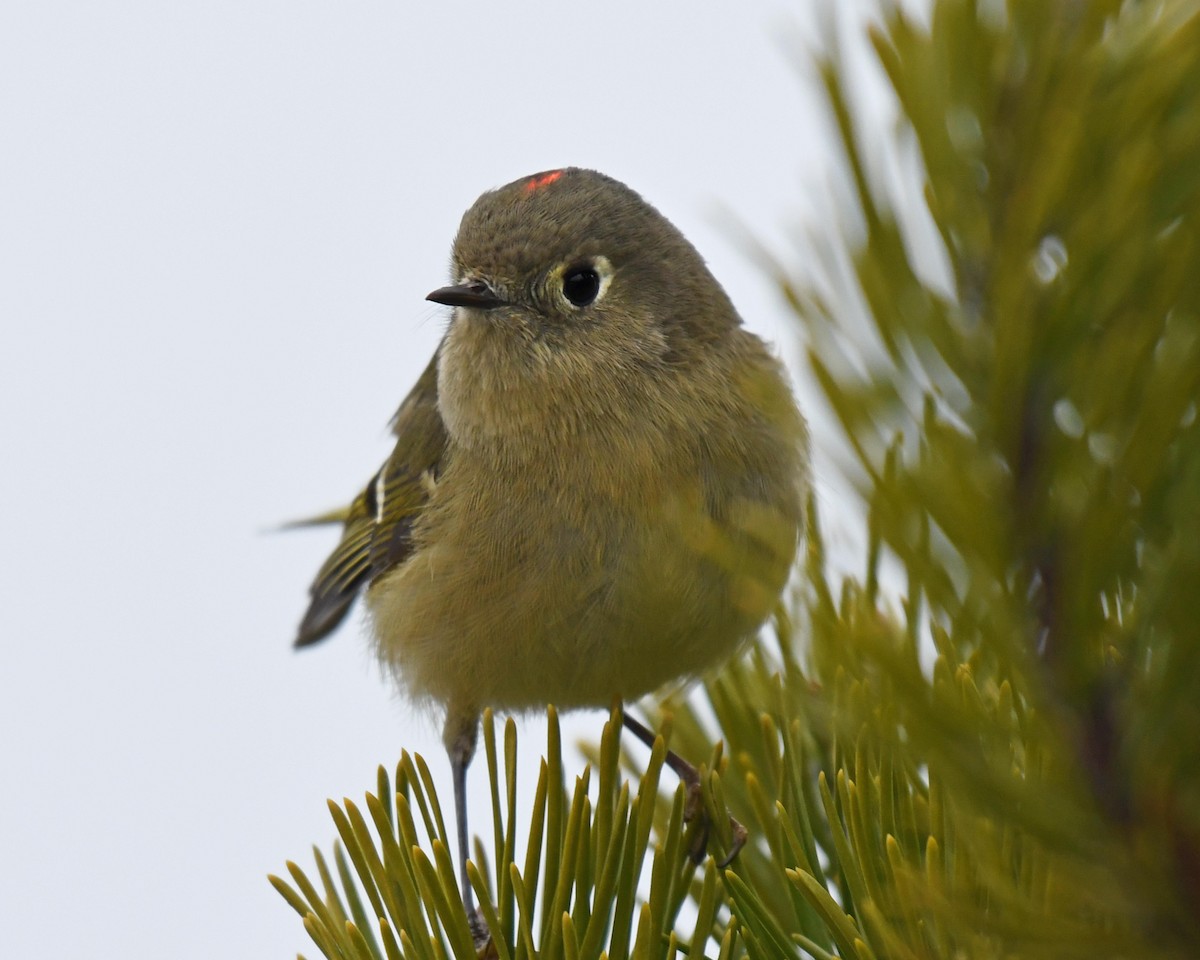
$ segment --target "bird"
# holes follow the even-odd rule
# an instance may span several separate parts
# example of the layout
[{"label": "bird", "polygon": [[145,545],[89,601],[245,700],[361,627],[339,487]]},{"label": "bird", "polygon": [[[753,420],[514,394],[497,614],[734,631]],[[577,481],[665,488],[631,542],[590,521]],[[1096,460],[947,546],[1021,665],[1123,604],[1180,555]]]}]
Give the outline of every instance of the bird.
[{"label": "bird", "polygon": [[[308,648],[338,629],[358,597],[364,599],[373,650],[402,693],[440,713],[453,779],[463,900],[469,917],[477,916],[467,875],[467,777],[483,709],[608,708],[701,676],[740,650],[777,607],[802,537],[810,475],[809,434],[781,363],[743,321],[696,249],[666,217],[625,184],[593,170],[571,167],[532,174],[485,193],[465,212],[452,247],[449,284],[431,291],[426,300],[450,308],[448,325],[432,359],[390,421],[396,447],[350,506],[315,519],[342,524],[341,538],[313,581],[294,645]],[[672,764],[697,792],[696,769],[671,753]],[[626,713],[625,726],[650,744],[654,735]]]}]

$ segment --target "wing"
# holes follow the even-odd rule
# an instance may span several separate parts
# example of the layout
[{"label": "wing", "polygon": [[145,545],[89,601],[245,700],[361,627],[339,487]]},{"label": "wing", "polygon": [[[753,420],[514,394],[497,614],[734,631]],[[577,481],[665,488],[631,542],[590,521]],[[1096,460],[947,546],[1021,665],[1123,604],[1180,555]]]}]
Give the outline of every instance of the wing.
[{"label": "wing", "polygon": [[447,435],[437,404],[437,352],[395,415],[391,425],[398,442],[389,458],[348,508],[317,518],[314,522],[344,522],[342,539],[321,568],[310,589],[310,605],[300,625],[294,646],[303,647],[320,642],[340,625],[357,595],[374,579],[411,555],[413,526],[428,501],[429,492],[438,475],[447,444]]}]

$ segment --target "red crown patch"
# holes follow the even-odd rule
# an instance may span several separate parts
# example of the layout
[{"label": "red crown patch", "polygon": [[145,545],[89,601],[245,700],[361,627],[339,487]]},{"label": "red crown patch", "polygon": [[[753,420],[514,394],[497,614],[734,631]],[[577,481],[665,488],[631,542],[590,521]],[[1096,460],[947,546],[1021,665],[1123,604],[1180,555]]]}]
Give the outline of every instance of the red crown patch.
[{"label": "red crown patch", "polygon": [[526,193],[530,194],[551,184],[561,178],[564,172],[563,170],[556,170],[534,176],[525,182],[524,187]]}]

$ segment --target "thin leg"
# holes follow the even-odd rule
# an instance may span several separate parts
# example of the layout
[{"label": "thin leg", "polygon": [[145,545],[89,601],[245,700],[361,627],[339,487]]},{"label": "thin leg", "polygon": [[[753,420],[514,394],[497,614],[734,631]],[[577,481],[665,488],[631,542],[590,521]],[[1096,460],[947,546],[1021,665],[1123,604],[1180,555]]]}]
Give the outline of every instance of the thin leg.
[{"label": "thin leg", "polygon": [[459,856],[460,880],[463,900],[468,916],[474,914],[475,908],[473,890],[468,877],[467,868],[469,849],[469,835],[467,815],[466,789],[469,760],[452,753],[450,759],[452,770]]},{"label": "thin leg", "polygon": [[470,851],[467,806],[467,771],[475,751],[478,737],[478,716],[472,713],[466,716],[448,716],[443,734],[452,770],[459,858],[461,892],[469,926],[477,946],[484,944],[491,938],[485,923],[476,908],[473,890],[467,872],[467,864]]},{"label": "thin leg", "polygon": [[[687,798],[685,810],[685,820],[689,822],[700,817],[701,821],[698,834],[690,852],[693,860],[699,864],[705,857],[710,827],[703,805],[701,780],[696,767],[668,748],[664,761],[676,774],[685,787]],[[735,858],[747,841],[748,831],[731,814],[729,818],[732,834],[732,847],[727,857],[717,865],[722,868],[727,867]],[[623,709],[622,714],[623,725],[648,747],[652,749],[657,735]]]},{"label": "thin leg", "polygon": [[[699,789],[701,785],[700,778],[696,767],[671,750],[667,749],[665,759],[666,763],[676,774],[689,790]],[[624,726],[649,748],[653,749],[657,735],[626,711],[622,710],[622,721]]]}]

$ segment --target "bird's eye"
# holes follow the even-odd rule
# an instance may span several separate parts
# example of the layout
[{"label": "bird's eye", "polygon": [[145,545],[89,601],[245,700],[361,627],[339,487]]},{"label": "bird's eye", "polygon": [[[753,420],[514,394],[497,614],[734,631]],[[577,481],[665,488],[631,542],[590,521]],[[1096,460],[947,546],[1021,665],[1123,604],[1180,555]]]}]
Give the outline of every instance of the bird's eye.
[{"label": "bird's eye", "polygon": [[597,299],[601,288],[601,276],[590,264],[571,266],[563,275],[562,286],[563,295],[571,304],[577,307],[583,307],[591,304]]}]

